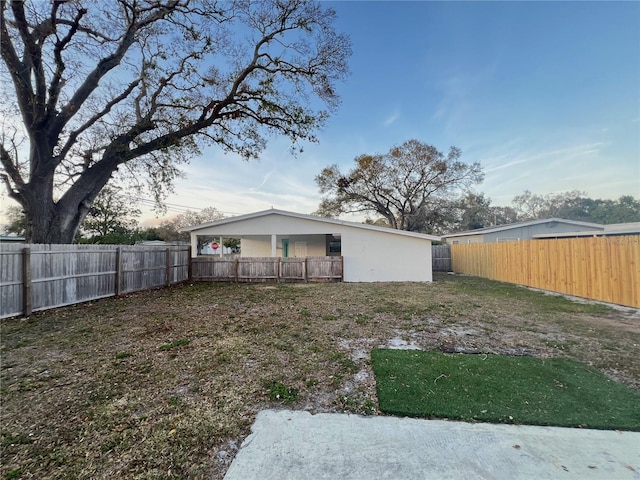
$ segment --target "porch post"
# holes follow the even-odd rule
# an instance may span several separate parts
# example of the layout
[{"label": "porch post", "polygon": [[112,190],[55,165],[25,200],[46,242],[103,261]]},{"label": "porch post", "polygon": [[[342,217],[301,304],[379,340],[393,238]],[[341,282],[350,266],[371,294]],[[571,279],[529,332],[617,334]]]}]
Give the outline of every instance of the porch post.
[{"label": "porch post", "polygon": [[190,231],[191,249],[191,257],[193,258],[197,257],[198,253],[198,251],[197,244],[198,246],[197,238],[197,234],[192,231],[191,233]]},{"label": "porch post", "polygon": [[276,257],[277,253],[277,236],[276,234],[272,234],[271,237],[271,257]]}]

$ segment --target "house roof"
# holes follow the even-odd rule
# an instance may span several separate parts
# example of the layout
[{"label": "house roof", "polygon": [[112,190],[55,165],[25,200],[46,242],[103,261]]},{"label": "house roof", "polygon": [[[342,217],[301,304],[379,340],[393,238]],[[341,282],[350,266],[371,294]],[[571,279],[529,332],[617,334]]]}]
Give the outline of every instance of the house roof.
[{"label": "house roof", "polygon": [[483,234],[500,232],[517,228],[525,227],[554,222],[572,225],[582,227],[596,228],[602,230],[606,227],[602,225],[593,223],[570,220],[559,218],[553,218],[549,219],[545,219],[529,221],[483,228],[479,229],[443,235],[442,238],[447,238]]},{"label": "house roof", "polygon": [[336,219],[327,218],[274,209],[266,210],[238,216],[226,218],[221,220],[183,228],[179,231],[186,232],[194,232],[212,227],[219,226],[266,216],[271,215],[277,215],[329,224],[382,232],[398,235],[426,239],[424,240],[439,241],[442,239],[437,236],[400,230],[368,224],[359,223]]}]

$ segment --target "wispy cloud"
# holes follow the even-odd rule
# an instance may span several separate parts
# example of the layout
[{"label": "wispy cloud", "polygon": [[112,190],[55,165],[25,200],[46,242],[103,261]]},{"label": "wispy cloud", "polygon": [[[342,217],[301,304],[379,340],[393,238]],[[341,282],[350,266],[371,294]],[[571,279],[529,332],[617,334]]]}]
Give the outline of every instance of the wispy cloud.
[{"label": "wispy cloud", "polygon": [[384,126],[389,126],[396,122],[400,117],[401,116],[400,112],[396,110],[389,116],[383,121]]},{"label": "wispy cloud", "polygon": [[249,191],[254,192],[256,192],[260,190],[267,182],[276,170],[275,168],[269,171],[264,177],[261,183],[256,187],[250,188]]}]

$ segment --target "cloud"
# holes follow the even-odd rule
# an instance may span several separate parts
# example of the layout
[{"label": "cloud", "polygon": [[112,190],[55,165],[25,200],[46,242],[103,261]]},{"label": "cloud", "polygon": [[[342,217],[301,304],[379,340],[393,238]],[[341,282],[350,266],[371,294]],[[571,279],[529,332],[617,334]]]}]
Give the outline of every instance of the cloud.
[{"label": "cloud", "polygon": [[400,117],[400,112],[396,110],[383,122],[384,126],[389,126],[396,122]]},{"label": "cloud", "polygon": [[269,171],[264,177],[261,183],[256,187],[250,188],[249,191],[254,192],[256,192],[266,184],[269,179],[276,170],[275,168]]}]

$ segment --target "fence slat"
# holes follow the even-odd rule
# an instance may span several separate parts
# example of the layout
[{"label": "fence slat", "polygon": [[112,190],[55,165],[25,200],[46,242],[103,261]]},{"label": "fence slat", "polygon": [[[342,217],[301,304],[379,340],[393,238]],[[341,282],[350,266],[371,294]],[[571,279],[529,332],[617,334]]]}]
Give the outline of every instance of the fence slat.
[{"label": "fence slat", "polygon": [[455,245],[451,245],[452,267],[453,271],[542,289],[611,303],[640,308],[640,236],[635,235],[626,236],[528,240],[530,241]]},{"label": "fence slat", "polygon": [[22,259],[23,273],[22,277],[23,287],[23,315],[27,316],[32,314],[32,286],[31,263],[31,251],[29,247],[22,249]]}]

